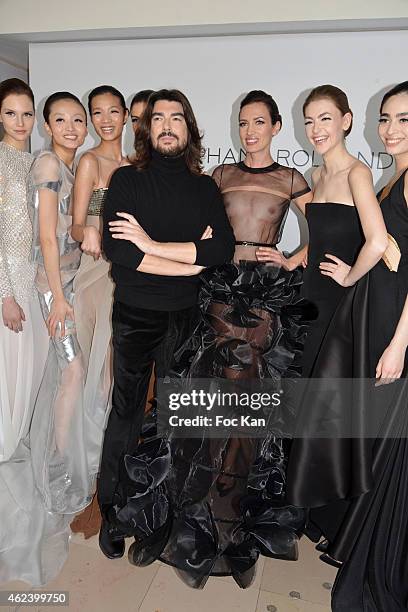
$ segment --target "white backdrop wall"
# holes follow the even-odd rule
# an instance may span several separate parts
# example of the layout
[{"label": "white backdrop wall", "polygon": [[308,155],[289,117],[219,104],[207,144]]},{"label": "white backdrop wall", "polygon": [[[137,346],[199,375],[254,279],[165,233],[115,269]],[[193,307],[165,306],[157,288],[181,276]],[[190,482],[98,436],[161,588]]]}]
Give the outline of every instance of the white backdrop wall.
[{"label": "white backdrop wall", "polygon": [[[308,91],[317,84],[332,83],[346,90],[354,115],[354,128],[348,139],[349,149],[372,167],[375,184],[381,185],[392,172],[392,159],[382,152],[382,146],[376,134],[379,102],[384,92],[395,83],[407,79],[405,60],[408,49],[408,31],[379,32],[249,36],[35,44],[30,45],[30,82],[39,103],[39,114],[47,95],[58,90],[72,91],[85,102],[90,89],[101,84],[112,84],[123,92],[128,102],[137,90],[150,88],[176,87],[185,92],[190,100],[204,134],[205,163],[208,170],[219,163],[236,161],[241,155],[237,126],[239,101],[250,89],[265,89],[277,100],[283,119],[283,128],[272,144],[275,161],[298,168],[310,182],[311,167],[319,163],[305,137],[301,108]],[[299,245],[299,231],[295,214],[290,213],[281,244],[282,248],[290,250]],[[45,145],[40,113],[39,122],[32,139],[33,151]],[[124,139],[125,150],[131,151],[132,134],[129,122]],[[96,143],[91,125],[85,149]]]},{"label": "white backdrop wall", "polygon": [[262,24],[269,22],[273,23],[311,21],[321,22],[325,20],[380,19],[406,19],[408,15],[407,0],[344,0],[340,2],[293,0],[289,2],[273,2],[269,0],[256,0],[256,3],[245,0],[210,0],[206,2],[199,0],[156,0],[152,3],[132,0],[98,0],[98,3],[84,0],[70,0],[69,5],[63,5],[67,10],[61,11],[61,3],[54,0],[41,0],[41,4],[28,0],[0,0],[0,33],[12,33],[23,32],[27,33],[105,29],[117,28],[198,25]]}]

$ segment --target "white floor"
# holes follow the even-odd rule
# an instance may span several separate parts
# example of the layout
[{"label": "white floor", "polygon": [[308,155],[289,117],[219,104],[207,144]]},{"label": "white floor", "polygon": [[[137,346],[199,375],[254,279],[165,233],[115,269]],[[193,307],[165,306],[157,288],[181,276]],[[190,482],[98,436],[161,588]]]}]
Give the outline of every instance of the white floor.
[{"label": "white floor", "polygon": [[[320,561],[312,543],[305,538],[301,539],[299,560],[295,562],[263,559],[259,562],[256,580],[250,588],[241,591],[231,578],[210,578],[204,590],[198,591],[185,586],[170,567],[157,563],[145,568],[136,568],[128,563],[126,555],[121,559],[112,561],[105,558],[99,550],[96,536],[88,540],[77,534],[72,539],[69,558],[58,578],[48,585],[45,590],[69,590],[69,607],[41,606],[1,607],[0,612],[62,612],[66,610],[74,612],[311,612],[330,612],[330,590],[337,571]],[[0,590],[19,589],[27,590],[28,586],[21,582],[15,582],[0,585]]]}]

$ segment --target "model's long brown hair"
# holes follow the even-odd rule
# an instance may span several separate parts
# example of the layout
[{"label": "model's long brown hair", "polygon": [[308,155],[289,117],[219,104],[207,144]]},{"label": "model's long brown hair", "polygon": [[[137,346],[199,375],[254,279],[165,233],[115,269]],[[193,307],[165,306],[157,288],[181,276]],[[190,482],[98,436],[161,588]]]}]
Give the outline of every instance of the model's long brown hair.
[{"label": "model's long brown hair", "polygon": [[152,149],[151,138],[150,134],[153,109],[156,102],[162,100],[179,102],[182,106],[188,132],[187,143],[184,153],[186,164],[189,170],[195,174],[202,174],[202,158],[203,154],[202,143],[202,136],[198,128],[194,114],[190,104],[187,98],[181,91],[174,89],[169,90],[163,89],[151,94],[148,100],[146,108],[139,122],[135,137],[134,147],[135,149],[135,155],[132,159],[133,164],[138,170],[146,169],[151,161]]}]

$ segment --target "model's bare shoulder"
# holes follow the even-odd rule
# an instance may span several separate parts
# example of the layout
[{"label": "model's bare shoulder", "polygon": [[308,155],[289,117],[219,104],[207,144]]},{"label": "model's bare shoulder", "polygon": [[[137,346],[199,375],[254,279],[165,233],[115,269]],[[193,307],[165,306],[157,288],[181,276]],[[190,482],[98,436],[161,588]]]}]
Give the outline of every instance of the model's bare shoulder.
[{"label": "model's bare shoulder", "polygon": [[350,186],[354,184],[359,181],[367,182],[368,180],[372,185],[372,175],[371,171],[366,164],[356,159],[351,165],[348,174],[348,181]]}]

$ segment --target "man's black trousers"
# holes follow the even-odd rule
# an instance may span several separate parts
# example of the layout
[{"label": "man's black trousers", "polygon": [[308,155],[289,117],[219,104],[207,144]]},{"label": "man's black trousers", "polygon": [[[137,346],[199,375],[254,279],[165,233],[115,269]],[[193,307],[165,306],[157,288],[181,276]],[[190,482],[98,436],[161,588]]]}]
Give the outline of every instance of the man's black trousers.
[{"label": "man's black trousers", "polygon": [[119,501],[116,494],[119,489],[119,484],[124,467],[124,455],[133,453],[138,446],[144,415],[149,383],[153,365],[155,365],[156,378],[163,378],[168,372],[173,360],[174,354],[191,332],[197,311],[196,306],[178,311],[163,311],[143,309],[115,301],[112,315],[113,333],[113,366],[114,384],[111,410],[104,438],[98,486],[98,499],[102,512],[106,513],[111,506]]}]

